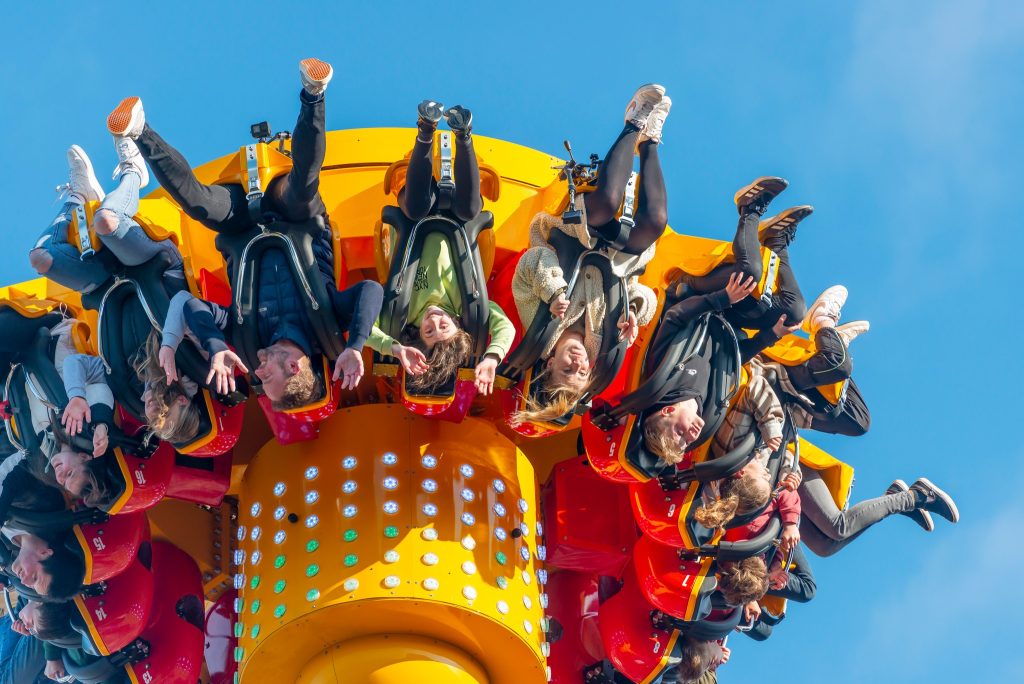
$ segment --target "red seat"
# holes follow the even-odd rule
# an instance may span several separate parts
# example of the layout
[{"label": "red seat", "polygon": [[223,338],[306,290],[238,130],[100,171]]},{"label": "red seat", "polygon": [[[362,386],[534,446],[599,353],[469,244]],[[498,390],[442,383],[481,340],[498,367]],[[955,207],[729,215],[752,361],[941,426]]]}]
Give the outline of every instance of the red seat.
[{"label": "red seat", "polygon": [[548,664],[551,669],[551,682],[579,682],[582,669],[604,659],[604,654],[597,622],[598,610],[598,578],[596,574],[577,572],[560,571],[552,574],[546,587],[549,597],[548,616],[562,626],[562,637],[550,645]]},{"label": "red seat", "polygon": [[[145,510],[157,504],[165,495],[173,472],[175,452],[169,443],[161,443],[154,454],[148,458],[141,458],[118,448],[113,450],[112,456],[116,458],[120,477],[120,494],[106,510],[111,515]],[[129,434],[140,428],[127,418],[127,414],[122,411],[122,429]]]},{"label": "red seat", "polygon": [[150,621],[154,592],[154,579],[151,569],[151,547],[148,543],[142,545],[136,557],[123,572],[105,581],[107,585],[92,596],[78,596],[73,600],[80,614],[74,621],[83,635],[83,643],[92,644],[90,650],[101,656],[109,655],[127,646],[139,636]]},{"label": "red seat", "polygon": [[142,544],[150,541],[150,529],[148,520],[145,514],[141,512],[111,516],[105,523],[76,525],[73,531],[85,564],[85,573],[83,584],[87,585],[109,579],[123,572],[136,557]]},{"label": "red seat", "polygon": [[[628,416],[626,423],[608,431],[599,428],[591,421],[591,414],[589,410],[582,420],[581,433],[587,456],[594,471],[603,478],[609,481],[619,483],[635,483],[639,480],[625,465],[624,448],[637,417],[633,415]],[[596,408],[606,403],[601,399],[595,399],[594,406]]]},{"label": "red seat", "polygon": [[205,620],[205,642],[204,653],[211,684],[233,684],[233,677],[238,668],[234,657],[234,650],[237,645],[237,639],[234,635],[235,612],[234,605],[237,594],[233,589],[223,593],[207,612]]},{"label": "red seat", "polygon": [[711,611],[710,596],[716,587],[715,566],[713,559],[681,560],[677,550],[657,543],[647,537],[642,537],[635,546],[633,553],[634,566],[641,590],[647,601],[655,608],[671,616],[688,621],[702,619]]},{"label": "red seat", "polygon": [[242,428],[245,410],[245,401],[234,406],[228,406],[216,400],[209,391],[204,389],[201,394],[206,404],[207,415],[211,417],[211,425],[208,433],[193,440],[186,446],[179,448],[179,452],[194,457],[213,457],[218,456],[232,449],[238,441]]},{"label": "red seat", "polygon": [[197,504],[211,506],[219,506],[230,487],[231,471],[233,452],[229,451],[213,458],[203,459],[204,465],[209,464],[213,468],[207,469],[185,465],[179,457],[166,492],[167,496]]}]

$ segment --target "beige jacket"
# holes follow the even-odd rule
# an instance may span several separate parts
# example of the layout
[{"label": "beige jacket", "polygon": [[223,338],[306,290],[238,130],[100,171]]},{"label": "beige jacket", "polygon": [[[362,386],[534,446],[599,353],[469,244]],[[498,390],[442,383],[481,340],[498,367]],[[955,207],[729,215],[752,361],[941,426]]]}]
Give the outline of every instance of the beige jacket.
[{"label": "beige jacket", "polygon": [[[512,290],[520,319],[525,329],[529,327],[542,306],[547,306],[559,291],[567,289],[568,283],[559,265],[555,251],[548,241],[552,230],[558,230],[575,237],[589,249],[597,242],[591,238],[587,229],[585,214],[582,224],[564,224],[559,217],[542,212],[535,216],[530,227],[530,247],[523,255],[517,266],[512,283]],[[602,345],[602,326],[607,313],[602,274],[595,267],[585,267],[570,298],[570,306],[555,335],[543,351],[542,357],[548,358],[561,334],[583,319],[584,325],[584,345],[592,363],[598,356]],[[652,319],[657,307],[657,298],[650,288],[639,283],[637,275],[654,256],[654,245],[638,256],[617,252],[612,256],[613,270],[626,279],[629,303],[640,325],[645,325]]]}]

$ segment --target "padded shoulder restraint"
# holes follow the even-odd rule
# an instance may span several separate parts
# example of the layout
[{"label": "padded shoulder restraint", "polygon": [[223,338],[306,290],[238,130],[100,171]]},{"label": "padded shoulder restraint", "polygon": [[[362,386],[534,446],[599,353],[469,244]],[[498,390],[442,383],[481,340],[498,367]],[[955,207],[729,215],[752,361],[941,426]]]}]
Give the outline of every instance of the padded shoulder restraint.
[{"label": "padded shoulder restraint", "polygon": [[407,218],[397,206],[385,206],[382,211],[382,222],[393,226],[397,231],[397,239],[390,266],[380,318],[382,330],[397,340],[408,322],[408,311],[425,238],[434,233],[443,235],[450,249],[458,287],[462,297],[461,327],[474,339],[473,355],[480,358],[488,345],[488,299],[478,245],[478,238],[481,232],[493,226],[494,218],[491,212],[483,211],[464,225],[446,211],[436,212],[415,223]]},{"label": "padded shoulder restraint", "polygon": [[[8,520],[11,524],[43,538],[52,539],[57,535],[70,531],[75,525],[86,524],[98,524],[106,521],[109,517],[105,512],[92,508],[83,508],[76,511],[68,510],[49,512],[30,511],[11,506]],[[72,537],[69,548],[73,548],[78,544]]]}]

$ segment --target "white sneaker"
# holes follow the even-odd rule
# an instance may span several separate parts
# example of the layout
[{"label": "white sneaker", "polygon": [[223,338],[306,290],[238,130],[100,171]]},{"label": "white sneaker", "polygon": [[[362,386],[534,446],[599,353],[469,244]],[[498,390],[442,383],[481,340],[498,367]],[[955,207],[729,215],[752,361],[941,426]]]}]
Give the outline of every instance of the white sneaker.
[{"label": "white sneaker", "polygon": [[656,84],[645,84],[635,92],[625,112],[625,123],[632,124],[642,130],[654,108],[663,98],[665,91],[663,86]]},{"label": "white sneaker", "polygon": [[124,99],[119,104],[108,116],[107,123],[108,129],[113,136],[118,137],[125,136],[134,139],[140,135],[145,125],[145,117],[142,103],[139,97],[132,96]]},{"label": "white sneaker", "polygon": [[114,180],[118,180],[124,173],[136,173],[140,179],[140,189],[148,185],[149,181],[149,175],[145,161],[135,141],[128,137],[120,137],[115,139],[115,145],[119,161],[112,176]]},{"label": "white sneaker", "polygon": [[66,188],[69,194],[78,199],[83,203],[90,201],[102,201],[105,195],[95,175],[91,161],[83,149],[77,145],[72,145],[67,151],[67,159],[69,170],[69,182]]},{"label": "white sneaker", "polygon": [[662,143],[662,133],[663,127],[672,106],[672,101],[670,97],[665,95],[658,104],[654,107],[643,128],[638,139],[638,144],[648,140],[650,140],[657,144]]},{"label": "white sneaker", "polygon": [[300,61],[300,76],[304,90],[312,96],[319,96],[324,92],[333,75],[333,68],[329,63],[313,58],[308,58]]},{"label": "white sneaker", "polygon": [[819,295],[807,313],[802,324],[802,329],[813,336],[820,326],[817,322],[817,318],[824,317],[832,320],[833,324],[838,324],[842,307],[846,302],[848,295],[847,289],[841,285],[836,285],[828,288]]},{"label": "white sneaker", "polygon": [[836,326],[835,330],[839,334],[848,349],[850,344],[856,337],[869,331],[871,326],[867,320],[858,320],[845,323],[842,325]]}]

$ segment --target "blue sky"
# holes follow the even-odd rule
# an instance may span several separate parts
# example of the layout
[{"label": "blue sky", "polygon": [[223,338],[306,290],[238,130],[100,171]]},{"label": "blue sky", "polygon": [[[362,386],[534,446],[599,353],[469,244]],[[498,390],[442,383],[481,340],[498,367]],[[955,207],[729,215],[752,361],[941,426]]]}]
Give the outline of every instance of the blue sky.
[{"label": "blue sky", "polygon": [[779,673],[791,681],[841,684],[888,679],[910,682],[1023,681],[1024,661],[1014,623],[1024,605],[1016,586],[1024,567],[1017,528],[1024,510],[1017,488],[1024,479],[1024,460],[1012,407],[1018,398],[1014,350],[1022,329],[1016,309],[1020,290],[1022,135],[1024,116],[1024,5],[1011,0],[697,3],[540,2],[440,4],[406,2],[273,4],[254,0],[229,10],[228,3],[179,1],[174,3],[80,3],[76,8],[20,5],[5,10],[6,32],[1,71],[7,217],[0,269],[6,283],[30,277],[26,252],[57,209],[51,187],[65,178],[64,149],[75,142],[89,150],[102,177],[115,162],[103,117],[125,94],[141,95],[152,123],[196,163],[224,154],[247,140],[248,124],[263,119],[285,129],[295,120],[296,60],[312,54],[335,63],[328,113],[329,128],[411,125],[418,100],[428,97],[473,108],[476,131],[555,153],[569,136],[578,152],[606,150],[635,85],[653,80],[665,84],[675,104],[666,128],[662,157],[669,190],[671,226],[682,232],[725,238],[735,225],[732,191],[757,175],[778,174],[792,182],[779,204],[814,204],[818,212],[803,225],[791,253],[808,300],[837,281],[852,291],[845,317],[871,319],[873,330],[854,344],[857,378],[873,410],[873,431],[861,439],[811,437],[857,467],[856,499],[880,494],[893,478],[926,475],[956,495],[964,520],[926,535],[903,517],[885,521],[836,557],[816,561],[820,593],[812,604],[795,608],[765,645],[733,637],[734,661],[721,671],[723,682]]}]

